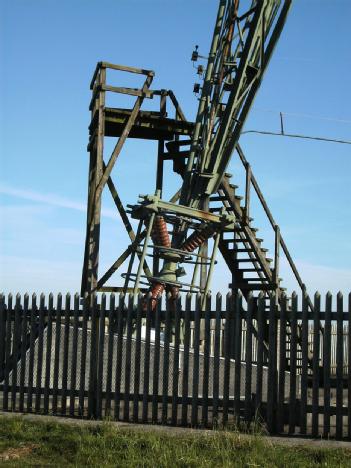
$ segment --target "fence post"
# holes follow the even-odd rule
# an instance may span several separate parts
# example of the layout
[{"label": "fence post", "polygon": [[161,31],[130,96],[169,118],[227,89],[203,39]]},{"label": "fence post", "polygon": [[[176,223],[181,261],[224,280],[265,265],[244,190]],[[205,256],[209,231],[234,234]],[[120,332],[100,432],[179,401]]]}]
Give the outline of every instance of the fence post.
[{"label": "fence post", "polygon": [[155,311],[155,335],[154,348],[155,352],[154,356],[152,392],[153,392],[152,403],[152,422],[156,424],[159,420],[158,415],[158,402],[160,383],[160,342],[161,320],[161,312],[162,300],[160,295],[157,300]]},{"label": "fence post", "polygon": [[144,371],[143,396],[142,419],[143,424],[148,422],[148,400],[150,389],[150,352],[151,334],[152,314],[153,316],[152,307],[152,295],[150,291],[147,296],[146,324],[145,341],[144,367]]},{"label": "fence post", "polygon": [[342,415],[343,409],[343,296],[340,291],[337,295],[337,322],[336,365],[336,439],[342,439],[343,433],[343,413]]},{"label": "fence post", "polygon": [[124,293],[119,294],[118,305],[117,330],[117,345],[116,356],[115,377],[114,400],[114,417],[116,420],[120,420],[120,411],[121,391],[123,354],[123,328],[125,313],[125,297]]},{"label": "fence post", "polygon": [[351,440],[351,293],[349,293],[348,300],[348,398],[347,396],[348,402],[348,439]]},{"label": "fence post", "polygon": [[264,342],[264,336],[265,314],[265,300],[264,293],[260,292],[258,297],[257,320],[258,333],[257,354],[257,364],[256,387],[255,410],[258,415],[261,411],[262,401],[262,394],[263,372],[263,364]]},{"label": "fence post", "polygon": [[114,338],[116,310],[115,309],[115,295],[112,293],[110,296],[108,320],[108,341],[107,358],[106,381],[106,388],[105,411],[105,417],[111,417],[111,403],[112,381],[112,374],[113,356]]},{"label": "fence post", "polygon": [[192,401],[191,419],[191,423],[194,428],[198,423],[198,405],[199,383],[199,354],[200,334],[202,303],[202,299],[200,293],[196,296],[196,302],[194,316],[195,314],[194,331],[194,346],[193,344],[194,352],[194,357],[193,378]]},{"label": "fence post", "polygon": [[71,299],[71,295],[67,292],[65,302],[64,325],[64,342],[63,355],[62,378],[62,384],[61,407],[61,415],[66,415],[67,397],[68,370],[69,346],[70,324],[70,315]]},{"label": "fence post", "polygon": [[277,424],[277,431],[280,433],[284,432],[284,417],[285,409],[284,405],[285,393],[285,383],[286,359],[286,329],[287,323],[286,318],[288,306],[288,300],[285,293],[283,293],[281,301],[279,329],[279,368],[278,399]]},{"label": "fence post", "polygon": [[182,424],[183,426],[187,425],[188,419],[188,400],[189,384],[188,380],[189,368],[189,359],[190,337],[190,320],[191,306],[192,296],[190,292],[186,296],[185,308],[184,327],[184,336],[183,367],[182,390]]},{"label": "fence post", "polygon": [[213,408],[212,421],[213,425],[217,425],[218,421],[218,411],[219,389],[219,381],[220,359],[220,353],[221,331],[221,323],[222,301],[222,297],[220,293],[217,293],[216,298],[216,305],[215,328],[214,351],[213,383]]},{"label": "fence post", "polygon": [[330,363],[331,341],[331,318],[332,296],[330,292],[328,292],[326,298],[325,319],[324,332],[323,355],[323,364],[324,374],[323,378],[324,386],[324,424],[323,437],[329,437],[330,431]]},{"label": "fence post", "polygon": [[125,365],[124,400],[124,404],[123,417],[124,421],[129,422],[130,391],[131,369],[131,355],[132,337],[133,327],[134,305],[134,301],[135,295],[131,293],[128,299],[127,324],[127,333],[125,347]]},{"label": "fence post", "polygon": [[5,356],[6,324],[6,313],[5,296],[2,294],[0,294],[0,381],[2,381],[4,376],[5,366]]},{"label": "fence post", "polygon": [[102,416],[102,390],[104,370],[104,349],[105,329],[106,307],[106,295],[107,294],[103,293],[101,299],[101,305],[99,313],[98,324],[97,349],[98,349],[97,356],[97,369],[96,376],[97,374],[96,395],[96,418],[100,419]]},{"label": "fence post", "polygon": [[320,295],[317,291],[314,298],[313,325],[313,373],[312,406],[312,437],[318,437],[319,419],[319,412],[318,408],[319,404],[319,395],[320,377],[319,372],[320,338]]},{"label": "fence post", "polygon": [[49,396],[51,368],[51,359],[52,349],[51,351],[52,343],[52,326],[53,304],[53,294],[50,292],[48,302],[48,315],[46,324],[46,345],[45,368],[44,391],[44,401],[43,403],[44,413],[47,414],[49,410]]},{"label": "fence post", "polygon": [[165,326],[164,335],[163,368],[162,399],[162,424],[167,424],[168,420],[168,403],[169,381],[169,356],[170,352],[171,330],[172,326],[171,313],[173,308],[172,305],[172,298],[168,292],[166,302],[166,309]]},{"label": "fence post", "polygon": [[55,318],[55,340],[54,361],[53,384],[53,391],[52,406],[52,410],[54,414],[57,412],[58,390],[59,366],[60,349],[61,331],[61,324],[62,302],[62,295],[63,294],[59,293],[57,299],[57,304]]},{"label": "fence post", "polygon": [[45,295],[42,293],[40,296],[39,317],[38,324],[37,340],[38,346],[38,354],[36,366],[37,366],[36,379],[36,385],[35,408],[35,412],[37,413],[40,411],[42,386],[43,348],[44,321],[45,309]]},{"label": "fence post", "polygon": [[133,389],[134,393],[133,398],[133,422],[138,422],[139,412],[139,403],[140,381],[141,352],[141,336],[142,318],[143,294],[139,292],[138,296],[137,309],[137,315],[135,323],[136,333],[135,341],[134,346],[135,346],[134,359],[134,384]]},{"label": "fence post", "polygon": [[79,303],[79,295],[77,292],[74,296],[74,307],[73,330],[72,355],[71,371],[70,376],[70,401],[69,412],[70,416],[74,416],[75,410],[75,397],[77,374],[77,370],[78,338],[78,325]]},{"label": "fence post", "polygon": [[88,402],[88,418],[92,419],[96,418],[96,401],[97,379],[97,366],[98,344],[98,330],[99,326],[98,309],[97,297],[95,293],[92,295],[91,306],[91,334],[90,357],[90,368],[89,379]]},{"label": "fence post", "polygon": [[179,378],[179,359],[180,337],[180,322],[181,302],[181,298],[179,297],[175,300],[174,333],[174,355],[173,363],[172,390],[172,411],[171,409],[172,418],[171,416],[172,425],[177,425],[178,419],[177,415],[178,413],[178,400]]},{"label": "fence post", "polygon": [[234,347],[235,370],[234,373],[234,416],[236,424],[238,424],[240,420],[240,405],[241,401],[240,397],[241,389],[241,353],[242,331],[242,296],[240,292],[236,292],[234,296],[235,306],[235,316],[231,318],[235,324]]},{"label": "fence post", "polygon": [[9,385],[10,363],[11,350],[12,336],[11,317],[12,313],[12,302],[13,298],[11,292],[8,296],[8,304],[6,312],[6,316],[7,322],[6,321],[5,348],[5,360],[4,377],[3,404],[3,408],[6,412],[8,409],[8,401]]},{"label": "fence post", "polygon": [[232,345],[231,341],[231,322],[233,315],[234,311],[232,305],[232,296],[231,292],[228,292],[226,299],[225,325],[224,336],[224,372],[223,395],[223,425],[225,426],[228,420],[229,389],[230,379],[230,369],[231,349]]},{"label": "fence post", "polygon": [[300,434],[306,434],[307,414],[307,383],[308,361],[308,297],[306,292],[304,290],[303,294],[302,309],[302,337],[301,335],[302,342],[301,349],[302,353],[301,386],[301,392],[300,415]]},{"label": "fence post", "polygon": [[22,412],[24,411],[24,395],[25,379],[25,375],[27,352],[28,339],[27,330],[28,317],[29,303],[29,296],[27,292],[24,296],[23,318],[22,322],[21,337],[21,360],[20,369],[21,367],[20,376],[19,401],[19,411]]},{"label": "fence post", "polygon": [[16,410],[17,376],[19,356],[20,356],[20,337],[21,323],[20,319],[21,303],[21,297],[19,293],[16,296],[14,320],[13,329],[13,338],[12,361],[12,380],[11,403],[11,410],[14,411]]},{"label": "fence post", "polygon": [[30,318],[30,338],[29,357],[28,380],[27,404],[27,411],[30,412],[32,411],[33,385],[34,363],[35,341],[36,330],[35,321],[36,314],[37,310],[36,301],[36,294],[32,294],[32,304]]},{"label": "fence post", "polygon": [[276,429],[275,419],[274,417],[276,408],[277,386],[277,354],[276,350],[277,342],[276,343],[277,335],[277,320],[276,313],[277,309],[275,292],[273,293],[270,299],[269,322],[269,339],[268,362],[268,373],[267,418],[267,425],[269,433],[274,433]]},{"label": "fence post", "polygon": [[296,292],[292,292],[292,304],[290,320],[290,377],[289,400],[289,432],[290,434],[295,432],[296,414],[296,360],[297,342],[296,338],[297,332],[297,298]]},{"label": "fence post", "polygon": [[245,359],[246,364],[245,381],[245,420],[249,423],[251,423],[252,415],[251,386],[252,388],[252,344],[253,322],[252,324],[253,317],[253,313],[254,301],[251,291],[247,301],[246,324],[246,336]]},{"label": "fence post", "polygon": [[86,292],[83,299],[83,306],[82,315],[83,313],[82,322],[82,330],[81,353],[80,372],[79,395],[79,416],[84,416],[85,406],[86,377],[87,347],[88,322],[89,314],[90,314],[89,297]]}]

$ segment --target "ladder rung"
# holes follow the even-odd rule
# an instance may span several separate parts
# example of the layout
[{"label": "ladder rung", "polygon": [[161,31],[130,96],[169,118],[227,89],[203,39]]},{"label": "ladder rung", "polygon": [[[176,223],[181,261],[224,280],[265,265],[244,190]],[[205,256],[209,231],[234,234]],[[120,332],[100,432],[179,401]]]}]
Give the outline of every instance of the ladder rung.
[{"label": "ladder rung", "polygon": [[165,152],[162,158],[164,160],[171,160],[185,158],[189,157],[190,151],[182,151],[178,152]]},{"label": "ladder rung", "polygon": [[218,195],[211,197],[209,201],[212,202],[224,201],[228,201],[228,199],[224,196],[223,196]]},{"label": "ladder rung", "polygon": [[240,283],[236,283],[233,287],[231,282],[229,285],[229,289],[230,288],[234,287],[243,290],[249,290],[256,291],[254,290],[261,291],[268,291],[274,289],[271,285],[267,284],[260,284]]},{"label": "ladder rung", "polygon": [[[267,279],[265,278],[255,277],[257,278],[243,278],[244,280],[249,282],[260,281],[267,281]],[[242,271],[241,269],[240,271]],[[265,284],[267,284],[266,282]]]},{"label": "ladder rung", "polygon": [[241,272],[259,272],[264,271],[260,268],[249,268],[245,269],[240,269]]},{"label": "ladder rung", "polygon": [[[244,242],[250,243],[250,239],[244,238],[238,238],[236,239],[223,239],[223,242],[228,243],[226,244],[233,243],[246,243]],[[256,239],[258,238],[254,239],[259,243],[263,241],[263,239]]]},{"label": "ladder rung", "polygon": [[191,140],[174,140],[166,143],[166,147],[170,150],[177,149],[181,146],[186,146],[191,144]]},{"label": "ladder rung", "polygon": [[244,259],[239,258],[234,260],[241,263],[246,262],[244,263],[250,262],[254,262],[258,260],[254,259],[248,259],[246,258]]},{"label": "ladder rung", "polygon": [[236,242],[235,241],[234,239],[222,239],[222,243],[223,242],[227,244]]},{"label": "ladder rung", "polygon": [[228,243],[226,244],[233,243],[244,242],[248,242],[250,241],[246,238],[239,238],[235,239],[223,239],[223,242]]}]

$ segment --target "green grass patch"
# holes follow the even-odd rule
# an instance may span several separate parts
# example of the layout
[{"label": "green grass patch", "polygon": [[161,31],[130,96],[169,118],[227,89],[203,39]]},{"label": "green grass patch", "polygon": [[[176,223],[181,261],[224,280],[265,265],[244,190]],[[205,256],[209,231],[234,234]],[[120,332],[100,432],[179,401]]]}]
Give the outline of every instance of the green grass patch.
[{"label": "green grass patch", "polygon": [[194,435],[187,433],[171,435],[154,431],[137,431],[117,427],[109,423],[93,426],[81,426],[51,422],[35,422],[18,418],[0,417],[0,466],[97,466],[132,467],[282,467],[315,467],[319,466],[342,467],[351,467],[351,450],[339,449],[314,449],[306,447],[290,447],[272,444],[261,436],[244,437],[236,432],[218,431],[212,435]]}]

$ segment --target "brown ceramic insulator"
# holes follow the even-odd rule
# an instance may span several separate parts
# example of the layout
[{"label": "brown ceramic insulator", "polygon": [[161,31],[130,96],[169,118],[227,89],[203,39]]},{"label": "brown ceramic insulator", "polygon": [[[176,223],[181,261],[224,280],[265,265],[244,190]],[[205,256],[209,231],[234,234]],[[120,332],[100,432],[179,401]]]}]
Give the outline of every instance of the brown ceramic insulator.
[{"label": "brown ceramic insulator", "polygon": [[155,245],[158,245],[159,241],[158,236],[158,230],[156,225],[156,221],[157,217],[155,217],[154,223],[152,228],[151,235],[152,240]]},{"label": "brown ceramic insulator", "polygon": [[180,249],[187,252],[192,252],[197,248],[200,246],[207,240],[214,235],[215,231],[212,226],[209,226],[205,228],[200,232],[194,231],[189,237],[183,244]]},{"label": "brown ceramic insulator", "polygon": [[176,310],[176,302],[178,298],[179,294],[179,287],[175,286],[168,285],[166,289],[168,294],[170,294],[169,300],[170,310],[173,312],[177,311]]},{"label": "brown ceramic insulator", "polygon": [[[165,288],[163,284],[159,283],[154,283],[150,289],[151,296],[150,303],[151,310],[154,311],[156,307],[158,298],[163,292]],[[147,310],[147,294],[144,298],[143,307],[144,310]]]},{"label": "brown ceramic insulator", "polygon": [[159,296],[161,296],[164,291],[165,288],[163,284],[159,283],[155,283],[152,287],[150,293],[151,291],[151,309],[154,310],[155,310]]},{"label": "brown ceramic insulator", "polygon": [[[166,223],[163,216],[157,215],[155,219],[151,235],[154,245],[165,247],[171,247],[171,242]],[[154,311],[157,303],[157,299],[163,292],[165,288],[164,284],[158,283],[153,283],[149,291],[151,294],[151,310]],[[143,309],[146,310],[147,308],[147,296],[144,296]]]},{"label": "brown ceramic insulator", "polygon": [[175,286],[169,286],[167,289],[167,291],[171,294],[171,298],[172,300],[176,300],[178,298],[179,292],[179,287]]},{"label": "brown ceramic insulator", "polygon": [[152,239],[155,245],[157,245],[165,247],[169,247],[171,246],[171,242],[167,227],[167,225],[163,217],[164,216],[156,216],[155,219],[152,232]]}]

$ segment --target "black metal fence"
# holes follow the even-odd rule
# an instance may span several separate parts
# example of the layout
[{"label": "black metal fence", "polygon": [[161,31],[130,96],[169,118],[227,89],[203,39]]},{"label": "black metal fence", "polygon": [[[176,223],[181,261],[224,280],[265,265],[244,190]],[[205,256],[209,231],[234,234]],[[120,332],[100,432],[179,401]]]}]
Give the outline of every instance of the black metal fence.
[{"label": "black metal fence", "polygon": [[[58,296],[54,306],[54,296],[27,297],[0,296],[0,406],[5,411],[30,412],[102,419],[106,417],[122,421],[202,427],[214,427],[229,425],[248,425],[259,420],[270,433],[286,433],[351,439],[351,349],[350,345],[351,295],[346,306],[341,293],[336,297],[336,312],[332,308],[332,296],[327,294],[322,312],[320,295],[315,294],[313,312],[305,296],[299,305],[297,295],[277,301],[273,296],[268,304],[263,294],[258,298],[249,297],[246,302],[240,294],[214,297],[187,296],[175,302],[167,299],[165,306],[160,301],[155,308],[141,296],[137,298],[111,295],[108,302],[106,297],[80,300],[79,296]],[[330,352],[335,341],[335,353]],[[332,372],[332,358],[336,369]],[[345,347],[345,329],[348,333]],[[336,326],[336,336],[331,332]]]}]

